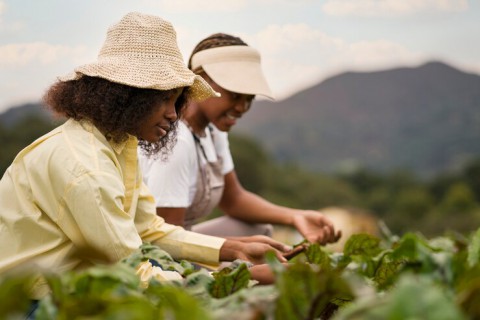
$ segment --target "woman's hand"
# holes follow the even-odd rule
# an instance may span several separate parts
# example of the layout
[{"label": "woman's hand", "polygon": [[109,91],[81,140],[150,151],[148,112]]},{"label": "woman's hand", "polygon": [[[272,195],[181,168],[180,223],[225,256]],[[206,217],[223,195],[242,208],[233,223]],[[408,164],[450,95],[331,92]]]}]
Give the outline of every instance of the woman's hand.
[{"label": "woman's hand", "polygon": [[251,262],[255,264],[260,264],[265,263],[265,254],[268,252],[273,251],[279,261],[283,262],[287,262],[282,253],[278,250],[267,244],[258,242],[244,242],[244,249],[239,253],[240,255],[239,259],[246,260]]},{"label": "woman's hand", "polygon": [[263,235],[253,235],[255,236],[234,237],[225,237],[228,239],[244,242],[255,242],[264,243],[269,245],[275,248],[283,253],[289,252],[293,248],[285,244],[275,240],[273,238]]},{"label": "woman's hand", "polygon": [[233,261],[237,259],[245,260],[250,262],[254,264],[260,264],[265,262],[265,257],[266,253],[272,251],[280,262],[287,262],[287,260],[283,257],[282,252],[273,247],[268,244],[259,242],[244,242],[235,240],[227,239],[224,243],[220,249],[220,261]]},{"label": "woman's hand", "polygon": [[297,214],[293,218],[293,225],[304,237],[308,241],[312,243],[318,243],[324,245],[329,243],[333,243],[339,240],[341,236],[341,231],[335,231],[334,227],[330,220],[318,211],[310,210],[299,210]]},{"label": "woman's hand", "polygon": [[271,284],[275,282],[275,276],[269,265],[265,264],[259,264],[261,265],[256,265],[249,268],[250,273],[251,275],[251,279],[258,281],[258,283],[262,285]]}]

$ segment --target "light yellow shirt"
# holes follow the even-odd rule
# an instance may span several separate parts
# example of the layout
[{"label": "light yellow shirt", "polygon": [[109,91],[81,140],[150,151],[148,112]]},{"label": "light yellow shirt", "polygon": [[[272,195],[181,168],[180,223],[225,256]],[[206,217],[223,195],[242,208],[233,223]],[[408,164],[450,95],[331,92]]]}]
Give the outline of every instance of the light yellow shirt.
[{"label": "light yellow shirt", "polygon": [[110,143],[101,132],[89,122],[70,120],[38,139],[19,153],[0,181],[0,274],[15,267],[34,266],[42,270],[59,272],[78,269],[100,262],[116,262],[127,256],[140,246],[143,240],[154,243],[171,254],[174,258],[209,263],[218,263],[219,251],[225,240],[218,238],[186,231],[180,227],[168,224],[156,214],[155,203],[142,179],[137,159],[137,139],[131,135],[125,143],[117,144]]}]

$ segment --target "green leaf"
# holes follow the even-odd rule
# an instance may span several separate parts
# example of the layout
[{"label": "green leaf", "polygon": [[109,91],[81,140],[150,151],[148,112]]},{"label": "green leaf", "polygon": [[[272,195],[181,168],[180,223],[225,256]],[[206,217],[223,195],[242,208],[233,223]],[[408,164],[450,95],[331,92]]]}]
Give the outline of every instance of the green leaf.
[{"label": "green leaf", "polygon": [[278,275],[285,271],[286,268],[284,264],[279,261],[274,252],[270,251],[266,253],[265,258],[266,261],[270,268],[277,277]]},{"label": "green leaf", "polygon": [[389,292],[383,295],[352,303],[339,311],[334,320],[343,320],[366,319],[372,320],[391,319],[411,319],[434,320],[462,320],[466,318],[455,304],[448,290],[444,287],[440,286],[426,276],[415,276],[411,274],[404,274],[399,280],[394,288]]},{"label": "green leaf", "polygon": [[172,258],[167,252],[161,249],[157,246],[149,243],[144,243],[128,257],[122,260],[122,264],[123,263],[133,268],[135,268],[142,262],[149,260],[153,260],[164,270],[171,271],[175,271],[179,273],[183,276],[187,276],[195,271],[193,264],[185,260],[177,261]]},{"label": "green leaf", "polygon": [[199,299],[207,299],[211,298],[209,291],[210,286],[214,279],[209,273],[206,269],[202,269],[189,275],[185,278],[183,284],[183,288],[190,294],[199,297]]},{"label": "green leaf", "polygon": [[[207,309],[202,306],[201,301],[181,288],[173,286],[158,283],[152,285],[147,288],[146,293],[147,297],[155,297],[149,301],[155,301],[154,306],[156,307],[157,313],[156,317],[150,319],[164,319],[187,320],[206,320],[211,319],[211,316]],[[136,318],[121,318],[124,319],[148,319],[150,318],[138,317]]]},{"label": "green leaf", "polygon": [[275,319],[316,319],[333,299],[351,300],[353,295],[349,286],[337,273],[329,270],[321,270],[317,265],[313,265],[298,263],[291,265],[278,277],[275,285],[278,289],[279,299],[278,297],[275,313]]},{"label": "green leaf", "polygon": [[0,280],[0,314],[2,317],[14,319],[16,315],[19,317],[27,312],[31,302],[28,296],[28,288],[27,284],[32,283],[33,279],[30,275],[17,274],[4,276]]},{"label": "green leaf", "polygon": [[473,235],[470,243],[468,246],[468,264],[471,268],[472,267],[480,262],[480,229],[478,229]]},{"label": "green leaf", "polygon": [[384,290],[391,286],[395,281],[404,263],[402,260],[394,260],[390,259],[390,254],[386,253],[381,259],[373,278],[379,290]]},{"label": "green leaf", "polygon": [[210,285],[209,291],[213,298],[222,298],[240,290],[240,289],[248,287],[249,281],[251,276],[246,264],[241,264],[239,267],[232,271],[229,267],[223,269],[218,272],[213,272],[214,280]]},{"label": "green leaf", "polygon": [[352,256],[356,255],[369,257],[373,257],[377,255],[381,251],[380,244],[380,239],[372,235],[366,234],[355,234],[350,237],[345,244],[344,249],[344,256]]},{"label": "green leaf", "polygon": [[243,289],[231,295],[221,299],[210,299],[208,302],[208,309],[212,311],[213,318],[218,320],[227,319],[233,319],[237,320],[242,319],[248,320],[255,319],[273,319],[274,310],[275,306],[275,302],[278,297],[278,293],[276,289],[273,285],[262,285]]},{"label": "green leaf", "polygon": [[327,269],[331,267],[331,260],[327,252],[325,252],[319,244],[312,244],[307,247],[307,248],[305,252],[306,258],[307,256],[307,261],[310,263],[319,265],[322,269]]}]

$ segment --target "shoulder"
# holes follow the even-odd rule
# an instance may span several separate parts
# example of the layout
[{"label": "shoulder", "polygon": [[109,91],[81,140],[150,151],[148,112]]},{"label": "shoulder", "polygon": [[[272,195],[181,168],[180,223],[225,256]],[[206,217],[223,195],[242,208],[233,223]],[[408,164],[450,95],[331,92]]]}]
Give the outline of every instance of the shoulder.
[{"label": "shoulder", "polygon": [[103,134],[92,124],[87,122],[79,122],[71,119],[59,127],[58,134],[45,141],[45,149],[52,153],[51,161],[51,165],[57,166],[75,176],[78,176],[86,173],[91,174],[98,172],[114,174],[119,174],[119,166],[118,159],[119,155],[115,152],[110,144]]},{"label": "shoulder", "polygon": [[104,171],[103,173],[111,173],[119,176],[118,171],[112,161],[105,153],[99,152],[99,146],[102,144],[94,141],[88,136],[88,132],[78,127],[77,123],[73,123],[70,120],[41,137],[28,146],[17,155],[12,166],[17,171],[27,172],[28,175],[36,178],[37,183],[58,189],[64,188],[80,178],[89,177],[93,178],[97,172]]},{"label": "shoulder", "polygon": [[212,124],[211,128],[211,132],[213,139],[214,146],[217,153],[223,156],[225,153],[229,153],[229,145],[228,134],[227,132],[223,132],[219,130],[214,126]]},{"label": "shoulder", "polygon": [[220,142],[224,141],[228,141],[228,132],[225,132],[221,131],[212,124],[210,127],[211,133],[215,140],[219,140]]}]

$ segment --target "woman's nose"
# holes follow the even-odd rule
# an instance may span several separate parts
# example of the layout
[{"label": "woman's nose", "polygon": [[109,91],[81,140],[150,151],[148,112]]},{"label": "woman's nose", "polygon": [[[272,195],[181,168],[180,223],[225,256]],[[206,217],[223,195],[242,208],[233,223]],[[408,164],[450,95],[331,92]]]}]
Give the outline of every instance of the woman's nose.
[{"label": "woman's nose", "polygon": [[177,113],[174,103],[170,103],[165,113],[165,117],[172,122],[176,121],[178,116]]},{"label": "woman's nose", "polygon": [[235,110],[238,112],[244,113],[248,111],[250,107],[251,103],[252,102],[245,98],[242,98],[237,101],[235,105]]}]

